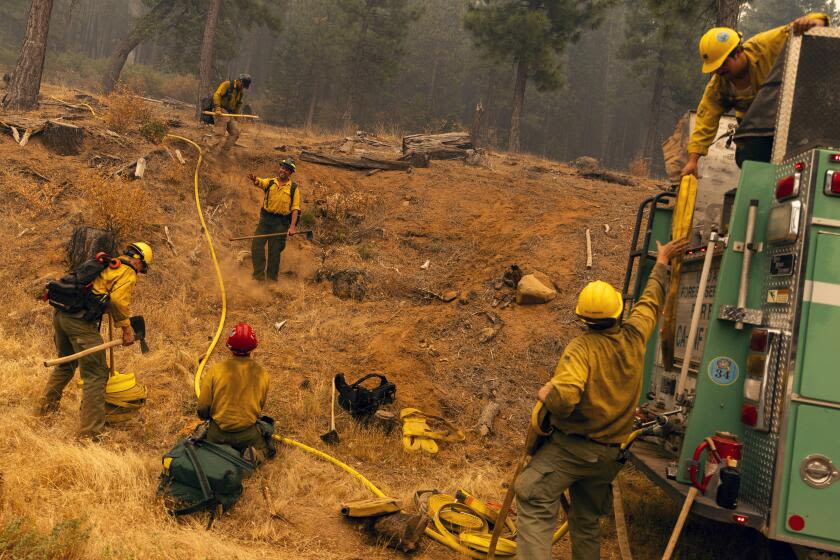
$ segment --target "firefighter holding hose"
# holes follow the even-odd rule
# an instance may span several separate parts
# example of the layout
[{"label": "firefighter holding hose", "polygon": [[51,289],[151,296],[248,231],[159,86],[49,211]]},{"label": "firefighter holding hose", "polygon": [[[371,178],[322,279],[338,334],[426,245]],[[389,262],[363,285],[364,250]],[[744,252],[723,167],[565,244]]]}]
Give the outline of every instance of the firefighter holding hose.
[{"label": "firefighter holding hose", "polygon": [[685,249],[686,241],[676,240],[658,247],[657,259],[642,296],[634,305],[626,320],[622,321],[623,301],[621,293],[604,281],[591,282],[580,293],[575,312],[588,328],[587,332],[574,339],[566,346],[551,380],[539,390],[538,397],[549,411],[554,430],[516,480],[515,487],[518,508],[517,521],[517,556],[525,560],[548,560],[551,556],[552,535],[556,525],[563,493],[568,489],[571,496],[571,508],[568,514],[574,560],[590,560],[600,557],[599,518],[610,505],[611,483],[621,468],[620,447],[633,431],[635,410],[641,394],[646,345],[655,327],[665,293],[669,261]]},{"label": "firefighter holding hose", "polygon": [[687,162],[681,170],[681,175],[697,175],[699,158],[707,154],[717,135],[720,118],[728,111],[734,110],[740,126],[734,136],[736,147],[736,163],[740,167],[745,160],[769,162],[771,157],[779,83],[781,79],[781,67],[776,64],[787,43],[791,33],[799,35],[816,26],[828,26],[829,17],[822,13],[811,13],[783,26],[760,33],[742,43],[740,32],[726,27],[715,27],[705,33],[699,41],[699,52],[703,62],[702,73],[712,74],[697,108],[695,126],[689,141]]}]

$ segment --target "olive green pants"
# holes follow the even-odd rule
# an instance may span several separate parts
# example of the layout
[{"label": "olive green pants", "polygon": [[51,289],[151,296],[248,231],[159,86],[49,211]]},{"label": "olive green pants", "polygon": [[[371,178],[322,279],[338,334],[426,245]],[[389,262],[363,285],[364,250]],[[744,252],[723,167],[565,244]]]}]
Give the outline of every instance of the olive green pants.
[{"label": "olive green pants", "polygon": [[619,449],[580,438],[566,436],[556,430],[537,452],[515,482],[517,501],[517,557],[522,560],[547,560],[551,558],[552,536],[557,526],[562,494],[568,489],[571,497],[571,509],[568,516],[571,538],[573,560],[597,560],[600,556],[600,516],[608,511],[611,503],[611,483],[622,466],[617,460]]},{"label": "olive green pants", "polygon": [[[277,280],[280,266],[281,254],[286,244],[286,236],[277,236],[266,238],[257,238],[252,240],[251,253],[253,268],[253,277],[257,280]],[[291,222],[291,215],[273,214],[261,209],[259,222],[253,235],[263,235],[288,232]]]},{"label": "olive green pants", "polygon": [[[64,388],[73,379],[77,365],[80,370],[80,376],[83,381],[80,417],[80,436],[96,436],[102,431],[105,421],[105,390],[109,375],[109,370],[106,364],[105,352],[98,352],[75,361],[55,367],[50,374],[40,405],[40,413],[45,414],[57,410]],[[56,312],[53,319],[55,343],[59,357],[67,356],[104,343],[97,324],[60,312]]]},{"label": "olive green pants", "polygon": [[253,447],[259,450],[265,450],[266,445],[262,435],[256,425],[236,432],[222,430],[215,421],[211,420],[208,429],[206,437],[207,441],[212,443],[229,445],[241,453],[248,447]]},{"label": "olive green pants", "polygon": [[224,150],[229,150],[233,147],[240,136],[241,133],[236,118],[226,117],[215,117],[214,120],[216,127],[217,134],[219,140],[217,145],[221,146]]}]

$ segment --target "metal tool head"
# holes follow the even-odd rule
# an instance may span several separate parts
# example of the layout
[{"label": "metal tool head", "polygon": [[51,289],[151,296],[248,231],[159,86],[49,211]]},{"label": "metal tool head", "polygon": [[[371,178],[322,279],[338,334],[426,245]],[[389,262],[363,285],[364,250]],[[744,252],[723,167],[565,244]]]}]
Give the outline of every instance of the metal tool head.
[{"label": "metal tool head", "polygon": [[133,316],[129,318],[131,327],[134,332],[135,338],[140,343],[141,353],[146,353],[150,350],[146,341],[146,330],[145,321],[143,316]]},{"label": "metal tool head", "polygon": [[332,445],[339,443],[339,435],[336,430],[332,430],[320,436],[320,437],[323,442]]},{"label": "metal tool head", "polygon": [[309,230],[305,232],[307,242],[308,241],[312,241],[314,237],[313,231]]}]

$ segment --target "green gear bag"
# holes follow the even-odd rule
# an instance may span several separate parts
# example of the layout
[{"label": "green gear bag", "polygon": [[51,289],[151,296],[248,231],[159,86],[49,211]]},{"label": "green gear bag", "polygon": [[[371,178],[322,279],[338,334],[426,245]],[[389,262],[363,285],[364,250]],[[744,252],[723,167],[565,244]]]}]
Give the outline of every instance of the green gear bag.
[{"label": "green gear bag", "polygon": [[237,501],[242,492],[242,480],[254,471],[254,466],[241,458],[240,454],[230,446],[215,444],[207,441],[188,438],[178,442],[170,451],[163,456],[163,472],[160,477],[158,492],[171,504],[170,511],[174,516],[186,515],[203,511],[209,511],[211,515],[207,527],[211,526],[219,509],[226,511]]}]

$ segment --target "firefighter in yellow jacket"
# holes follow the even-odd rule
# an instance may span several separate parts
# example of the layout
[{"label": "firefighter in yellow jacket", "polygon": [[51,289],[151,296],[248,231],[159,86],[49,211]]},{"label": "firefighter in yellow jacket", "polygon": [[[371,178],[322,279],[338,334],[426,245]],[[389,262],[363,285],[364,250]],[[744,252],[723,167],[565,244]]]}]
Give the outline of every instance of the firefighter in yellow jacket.
[{"label": "firefighter in yellow jacket", "polygon": [[209,368],[201,380],[197,414],[202,420],[210,420],[206,438],[210,442],[229,445],[241,452],[250,447],[262,450],[266,448],[265,440],[257,426],[257,421],[261,415],[267,399],[269,379],[267,371],[250,357],[250,353],[258,346],[258,341],[252,327],[246,323],[240,323],[233,328],[226,343],[234,356]]},{"label": "firefighter in yellow jacket", "polygon": [[550,560],[552,537],[557,522],[562,494],[568,489],[571,495],[569,518],[573,560],[599,559],[599,518],[610,505],[610,485],[622,466],[618,460],[620,447],[633,430],[634,413],[641,393],[646,344],[655,327],[666,287],[667,266],[671,259],[685,249],[685,241],[673,241],[663,246],[658,244],[657,260],[642,296],[635,304],[627,319],[622,322],[623,302],[621,293],[606,282],[598,281],[589,284],[581,291],[575,312],[588,327],[588,332],[574,339],[566,346],[551,380],[538,391],[538,398],[547,407],[554,430],[551,436],[537,451],[515,483],[517,502],[517,557],[526,560]]},{"label": "firefighter in yellow jacket", "polygon": [[[134,333],[129,322],[131,301],[138,273],[146,273],[152,261],[152,248],[144,242],[137,242],[128,246],[123,255],[118,258],[118,266],[106,267],[93,282],[90,293],[94,296],[107,296],[98,300],[107,302],[107,306],[100,310],[83,310],[72,314],[56,310],[53,321],[55,342],[59,357],[68,356],[103,343],[100,328],[101,313],[107,311],[117,326],[121,328],[123,345],[131,345],[134,341]],[[69,363],[55,367],[50,376],[41,400],[39,412],[43,416],[57,410],[64,389],[73,377],[78,365],[83,383],[80,417],[80,436],[96,438],[104,428],[106,412],[105,391],[110,372],[105,361],[105,352],[98,352]]]},{"label": "firefighter in yellow jacket", "polygon": [[227,131],[227,139],[224,144],[225,151],[232,148],[241,134],[236,118],[224,117],[224,113],[237,114],[242,114],[244,90],[249,88],[251,83],[251,76],[247,74],[241,74],[238,79],[226,80],[220,84],[213,95],[214,121],[222,137]]},{"label": "firefighter in yellow jacket", "polygon": [[[740,33],[733,29],[724,27],[712,28],[704,34],[699,43],[700,55],[703,61],[702,73],[712,74],[697,109],[695,125],[688,144],[688,159],[681,172],[682,177],[689,174],[697,175],[699,158],[705,155],[716,138],[720,117],[728,111],[734,110],[739,124],[767,79],[777,59],[786,45],[791,32],[798,35],[816,26],[827,26],[829,22],[828,15],[820,13],[812,13],[797,19],[789,24],[758,34],[742,43]],[[749,141],[736,139],[736,161],[740,167],[744,160],[769,161],[772,147],[772,135]]]},{"label": "firefighter in yellow jacket", "polygon": [[[297,168],[291,159],[285,159],[280,162],[280,169],[277,177],[267,178],[259,178],[252,174],[247,175],[250,181],[264,192],[259,220],[254,236],[287,233],[290,237],[295,234],[300,210],[300,191],[297,184],[290,178]],[[253,277],[259,281],[267,280],[276,281],[278,277],[281,254],[286,244],[286,236],[275,235],[270,237],[259,237],[252,240],[251,253],[253,268]]]}]

